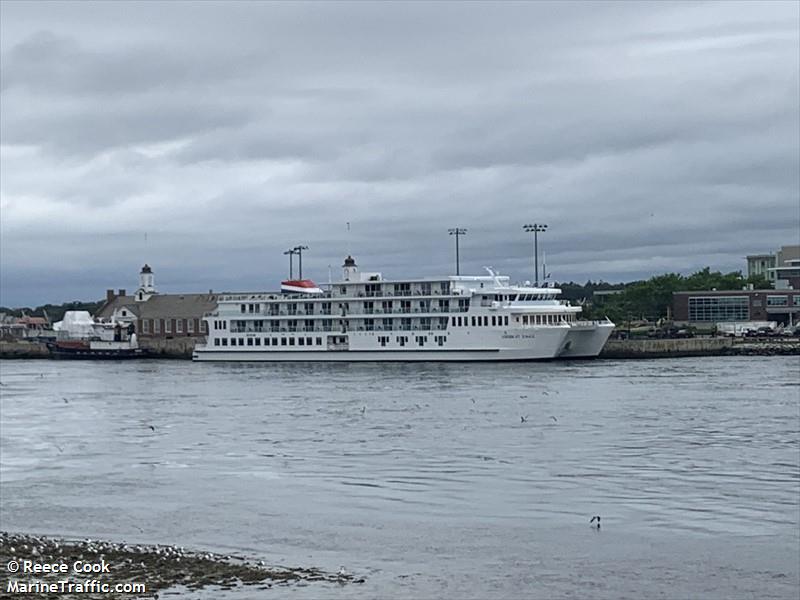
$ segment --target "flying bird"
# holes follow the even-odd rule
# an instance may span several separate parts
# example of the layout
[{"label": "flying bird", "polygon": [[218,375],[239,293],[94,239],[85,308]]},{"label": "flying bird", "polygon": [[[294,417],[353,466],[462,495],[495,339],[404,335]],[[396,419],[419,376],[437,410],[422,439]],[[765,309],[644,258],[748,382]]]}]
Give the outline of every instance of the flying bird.
[{"label": "flying bird", "polygon": [[554,422],[558,422],[558,419],[556,417],[551,415],[550,417]]},{"label": "flying bird", "polygon": [[528,416],[520,416],[521,422],[522,423],[523,423],[527,422],[528,418]]}]

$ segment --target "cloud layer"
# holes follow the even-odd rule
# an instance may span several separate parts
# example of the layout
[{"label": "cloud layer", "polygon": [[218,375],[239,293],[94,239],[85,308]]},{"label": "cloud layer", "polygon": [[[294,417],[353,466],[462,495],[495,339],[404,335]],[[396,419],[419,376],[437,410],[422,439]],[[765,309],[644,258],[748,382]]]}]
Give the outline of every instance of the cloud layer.
[{"label": "cloud layer", "polygon": [[286,273],[285,248],[304,243],[304,272],[324,282],[350,248],[363,268],[397,276],[445,274],[453,270],[452,226],[470,229],[462,244],[462,273],[490,264],[520,280],[532,277],[532,241],[520,226],[533,221],[550,224],[539,245],[556,280],[627,280],[665,271],[689,272],[706,264],[724,270],[743,269],[745,255],[800,241],[800,9],[797,3],[341,3],[1,3],[0,10],[0,305],[14,305],[101,297],[106,287],[133,287],[142,262],[154,265],[160,290],[273,289]]}]

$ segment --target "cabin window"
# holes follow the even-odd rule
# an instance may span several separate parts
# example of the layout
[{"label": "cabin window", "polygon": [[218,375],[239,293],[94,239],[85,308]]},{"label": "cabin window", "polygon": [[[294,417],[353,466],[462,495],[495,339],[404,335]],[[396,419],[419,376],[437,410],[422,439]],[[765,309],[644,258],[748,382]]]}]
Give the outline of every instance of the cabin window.
[{"label": "cabin window", "polygon": [[221,342],[222,346],[227,346],[228,344],[228,339],[226,338],[221,338]]},{"label": "cabin window", "polygon": [[247,345],[249,346],[253,346],[253,338],[247,338]]},{"label": "cabin window", "polygon": [[278,338],[272,338],[271,346],[277,346],[278,344]]},{"label": "cabin window", "polygon": [[311,346],[312,344],[312,339],[311,337],[307,337],[306,340],[306,344],[307,346]]},{"label": "cabin window", "polygon": [[286,346],[287,344],[287,339],[285,338],[281,338],[281,344],[282,346]]},{"label": "cabin window", "polygon": [[245,304],[241,304],[240,307],[240,311],[241,313],[245,313],[246,311],[246,306]]},{"label": "cabin window", "polygon": [[507,326],[508,326],[509,322],[509,317],[507,316],[505,316],[503,317],[504,321],[504,325]]},{"label": "cabin window", "polygon": [[261,338],[255,338],[255,344],[256,346],[260,346],[261,344]]},{"label": "cabin window", "polygon": [[492,326],[496,326],[497,325],[496,320],[496,316],[493,315],[491,318],[491,322]]},{"label": "cabin window", "polygon": [[220,340],[219,338],[215,338],[214,340],[214,344],[215,346],[219,346],[220,344]]},{"label": "cabin window", "polygon": [[471,319],[471,323],[472,327],[475,327],[476,325],[476,320],[475,316],[472,316]]},{"label": "cabin window", "polygon": [[300,346],[304,346],[305,344],[305,338],[301,337],[300,337],[298,341]]},{"label": "cabin window", "polygon": [[295,338],[293,337],[291,338],[289,338],[289,344],[290,346],[294,346],[295,344]]},{"label": "cabin window", "polygon": [[460,325],[460,318],[455,317],[451,317],[453,326]]}]

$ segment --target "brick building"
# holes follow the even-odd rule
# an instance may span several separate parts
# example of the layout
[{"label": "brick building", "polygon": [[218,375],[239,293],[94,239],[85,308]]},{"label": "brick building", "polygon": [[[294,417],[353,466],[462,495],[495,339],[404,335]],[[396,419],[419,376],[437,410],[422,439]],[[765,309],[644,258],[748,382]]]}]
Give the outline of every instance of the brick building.
[{"label": "brick building", "polygon": [[676,321],[690,323],[713,323],[735,321],[775,321],[785,324],[796,324],[800,319],[800,289],[755,290],[697,291],[677,292],[673,294],[673,317]]},{"label": "brick building", "polygon": [[126,325],[133,323],[140,338],[160,338],[169,339],[179,337],[203,337],[207,333],[206,324],[202,317],[217,307],[216,295],[210,292],[206,294],[159,294],[154,285],[154,275],[150,266],[145,264],[140,273],[140,285],[132,295],[127,295],[122,288],[115,294],[113,289],[107,290],[106,300],[95,316],[98,320],[116,322]]}]

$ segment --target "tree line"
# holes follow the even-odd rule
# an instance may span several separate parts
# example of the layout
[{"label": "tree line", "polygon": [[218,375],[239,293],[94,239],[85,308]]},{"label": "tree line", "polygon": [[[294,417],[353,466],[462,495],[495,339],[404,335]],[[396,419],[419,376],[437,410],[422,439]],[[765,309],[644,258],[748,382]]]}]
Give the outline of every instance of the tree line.
[{"label": "tree line", "polygon": [[[772,283],[760,276],[748,278],[739,271],[724,273],[706,268],[687,276],[676,273],[670,273],[654,276],[649,279],[617,284],[589,281],[582,286],[573,282],[556,284],[562,291],[565,299],[584,305],[583,317],[597,319],[607,317],[618,323],[633,319],[656,321],[670,316],[671,312],[673,293],[678,291],[723,290],[740,290],[750,285],[755,289],[772,289]],[[615,290],[620,293],[596,297],[594,291]]]},{"label": "tree line", "polygon": [[43,317],[48,318],[51,323],[57,322],[63,319],[64,314],[68,311],[88,311],[93,316],[105,302],[104,300],[94,302],[74,301],[61,304],[47,304],[31,308],[27,307],[15,308],[0,307],[0,313],[17,317],[28,316]]}]

